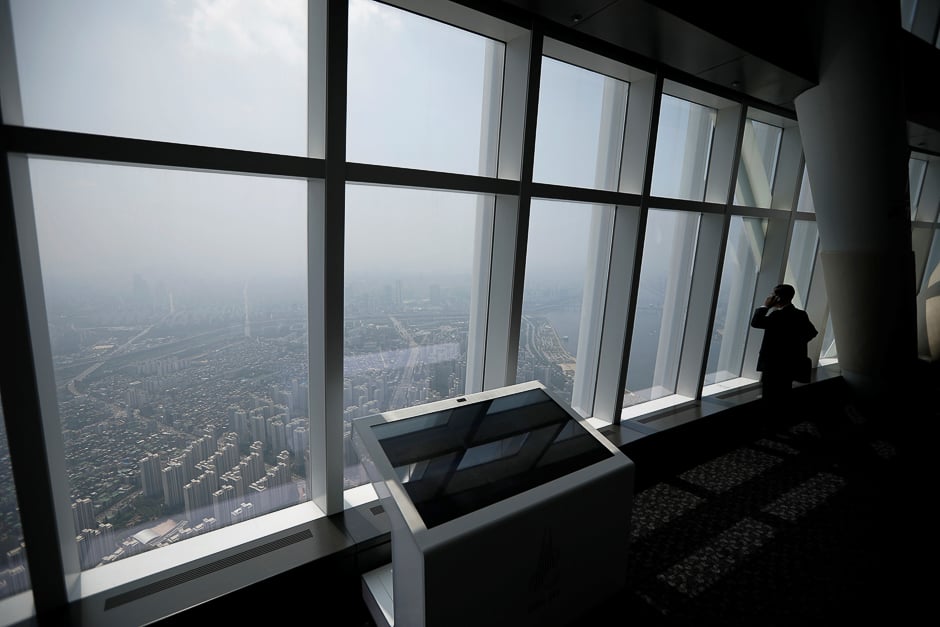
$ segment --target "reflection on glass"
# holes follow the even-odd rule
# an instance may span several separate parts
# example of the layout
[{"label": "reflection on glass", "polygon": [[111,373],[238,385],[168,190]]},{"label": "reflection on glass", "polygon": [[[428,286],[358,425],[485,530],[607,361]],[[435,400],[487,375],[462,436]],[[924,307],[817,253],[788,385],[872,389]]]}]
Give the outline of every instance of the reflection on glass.
[{"label": "reflection on glass", "polygon": [[[566,401],[571,402],[577,369],[576,361],[581,345],[583,299],[588,273],[596,273],[595,265],[589,265],[589,254],[595,251],[591,238],[597,235],[597,221],[612,208],[608,207],[533,199],[531,206],[527,251],[523,304],[516,382],[538,380]],[[599,310],[602,306],[596,305],[590,309]],[[584,342],[593,341],[585,336]]]},{"label": "reflection on glass", "polygon": [[0,570],[0,600],[31,589],[24,539],[21,525],[9,451],[3,410],[0,405],[0,554],[7,556]]},{"label": "reflection on glass", "polygon": [[431,428],[420,417],[400,419],[372,425],[372,431],[426,526],[430,528],[553,480],[611,456],[611,452],[544,391],[535,389],[514,394],[510,403],[501,403],[499,399],[474,402],[436,413],[435,427]]},{"label": "reflection on glass", "polygon": [[773,186],[777,161],[783,129],[748,118],[745,125],[735,190],[734,203],[738,205],[767,208],[771,206]]},{"label": "reflection on glass", "polygon": [[533,177],[535,181],[563,185],[613,190],[617,187],[628,90],[628,83],[550,58],[543,56],[540,86]]},{"label": "reflection on glass", "polygon": [[793,303],[798,309],[805,309],[815,263],[818,240],[818,230],[815,222],[801,220],[794,223],[787,263],[784,282],[794,286],[795,292]]},{"label": "reflection on glass", "polygon": [[716,118],[716,110],[664,94],[662,100],[657,138],[651,191],[651,195],[700,201],[704,198],[707,173]]},{"label": "reflection on glass", "polygon": [[648,217],[634,324],[624,398],[624,407],[670,395],[675,392],[683,333],[687,312],[700,214],[651,209]]},{"label": "reflection on glass", "polygon": [[909,159],[909,198],[911,213],[911,220],[915,218],[920,200],[920,198],[927,166],[927,161],[914,158]]},{"label": "reflection on glass", "polygon": [[900,0],[901,8],[901,22],[903,30],[911,31],[918,2],[915,0]]},{"label": "reflection on glass", "polygon": [[931,246],[922,281],[921,291],[925,290],[931,285],[937,282],[937,277],[935,275],[940,269],[940,231],[935,231],[932,241]]},{"label": "reflection on glass", "polygon": [[306,461],[309,454],[307,408],[306,182],[292,180],[38,159],[29,162],[41,265],[75,531],[84,570],[157,548],[307,500]]},{"label": "reflection on glass", "polygon": [[494,175],[504,50],[502,43],[373,0],[352,0],[349,7],[347,156],[350,161],[478,175]]},{"label": "reflection on glass", "polygon": [[827,320],[826,328],[824,333],[822,347],[819,360],[821,365],[827,365],[838,361],[838,355],[832,325],[832,319],[830,314]]},{"label": "reflection on glass", "polygon": [[812,196],[808,173],[807,169],[804,167],[800,188],[797,206],[797,212],[815,213],[814,203]]},{"label": "reflection on glass", "polygon": [[937,323],[940,318],[940,231],[935,231],[932,241],[931,249],[925,270],[920,292],[924,300],[924,315],[927,322],[926,327],[926,341],[930,355],[937,356],[940,352],[940,330]]},{"label": "reflection on glass", "polygon": [[346,194],[346,226],[344,306],[344,431],[346,463],[345,478],[346,488],[369,482],[350,439],[352,419],[465,394],[466,367],[475,220],[477,213],[477,196],[459,193],[349,184]]},{"label": "reflection on glass", "polygon": [[285,0],[274,3],[238,1],[221,3],[193,2],[146,2],[19,0],[10,2],[24,123],[29,126],[305,156],[307,149],[307,3],[302,0]]},{"label": "reflection on glass", "polygon": [[767,224],[767,220],[734,216],[730,222],[727,246],[725,254],[705,379],[705,385],[718,383],[740,376],[746,342],[754,301],[757,278],[760,267]]}]

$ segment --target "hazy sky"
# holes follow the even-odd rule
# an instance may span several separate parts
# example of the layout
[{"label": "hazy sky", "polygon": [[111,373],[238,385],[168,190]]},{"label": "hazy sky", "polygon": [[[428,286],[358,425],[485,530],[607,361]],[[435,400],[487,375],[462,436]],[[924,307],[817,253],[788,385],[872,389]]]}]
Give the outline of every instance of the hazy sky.
[{"label": "hazy sky", "polygon": [[306,272],[306,183],[295,180],[31,158],[30,171],[43,275],[88,278],[92,275],[108,283],[128,283],[134,271],[151,280],[171,280],[178,277],[246,279],[271,276],[303,276]]},{"label": "hazy sky", "polygon": [[[60,2],[49,0],[12,0],[14,33],[26,125],[289,154],[306,155],[306,2],[299,0],[143,0]],[[31,172],[44,272],[106,277],[146,273],[288,273],[305,271],[306,186],[300,181],[34,159]],[[486,43],[484,38],[366,0],[350,3],[348,159],[473,174],[479,171]],[[350,186],[347,198],[347,271],[471,271],[476,198],[472,195]],[[604,77],[551,60],[544,66],[536,161],[536,180],[566,184],[592,185],[596,161]],[[574,236],[586,221],[585,216],[542,211],[529,245],[529,265],[549,268],[584,261],[586,237]],[[559,248],[557,233],[573,235],[567,245]],[[572,212],[591,211],[589,206],[566,205]]]}]

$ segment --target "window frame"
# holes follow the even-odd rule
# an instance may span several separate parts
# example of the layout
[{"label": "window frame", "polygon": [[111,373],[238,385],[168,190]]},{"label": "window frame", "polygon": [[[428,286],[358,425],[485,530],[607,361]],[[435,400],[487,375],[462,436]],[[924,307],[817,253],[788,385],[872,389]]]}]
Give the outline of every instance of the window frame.
[{"label": "window frame", "polygon": [[[608,271],[606,282],[598,281],[591,311],[582,311],[582,319],[594,320],[600,337],[594,354],[587,355],[573,403],[597,426],[652,420],[663,406],[697,403],[711,391],[701,389],[731,216],[767,218],[769,223],[756,294],[768,290],[782,278],[794,220],[816,220],[813,214],[794,215],[804,167],[796,121],[681,82],[687,78],[659,65],[586,49],[583,40],[556,33],[541,23],[518,25],[459,4],[429,0],[391,0],[387,3],[506,43],[499,112],[499,136],[485,154],[496,154],[495,176],[486,177],[352,163],[345,160],[348,4],[313,0],[308,4],[308,156],[291,156],[23,127],[13,55],[2,55],[0,78],[4,131],[4,173],[18,198],[8,212],[19,245],[4,253],[4,279],[23,286],[21,330],[40,329],[19,345],[25,367],[17,374],[4,371],[3,403],[37,419],[11,445],[15,475],[33,472],[31,493],[22,503],[29,555],[36,611],[80,600],[85,618],[120,621],[130,615],[156,619],[261,579],[261,573],[283,572],[310,561],[310,555],[337,554],[358,541],[331,519],[331,514],[366,512],[378,497],[371,485],[343,491],[343,422],[326,418],[342,414],[342,361],[343,293],[345,184],[370,183],[476,193],[484,197],[475,233],[473,295],[468,346],[467,393],[515,383],[530,202],[534,198],[613,206],[612,218],[600,227],[592,261]],[[31,203],[21,197],[29,182],[21,162],[30,154],[114,163],[290,177],[308,182],[308,339],[311,463],[308,468],[311,501],[212,534],[86,572],[79,571],[61,452],[54,393],[50,399],[51,363],[38,265]],[[627,81],[630,85],[616,190],[594,190],[533,183],[532,174],[541,58],[543,54]],[[690,302],[708,315],[686,316],[676,396],[622,410],[646,224],[651,207],[701,215]],[[650,196],[659,113],[663,93],[716,107],[717,116],[706,173],[705,196],[699,202]],[[770,209],[733,206],[733,192],[744,122],[747,115],[772,117],[785,127]],[[105,611],[119,595],[133,596],[200,569],[212,570],[195,586],[164,590]],[[213,569],[227,560],[239,560],[253,551],[262,553],[237,583]],[[828,314],[820,264],[816,262],[807,308]],[[756,383],[756,336],[749,333],[742,372],[744,383]],[[12,32],[7,1],[0,5],[0,34]],[[0,601],[3,612],[23,599]]]}]

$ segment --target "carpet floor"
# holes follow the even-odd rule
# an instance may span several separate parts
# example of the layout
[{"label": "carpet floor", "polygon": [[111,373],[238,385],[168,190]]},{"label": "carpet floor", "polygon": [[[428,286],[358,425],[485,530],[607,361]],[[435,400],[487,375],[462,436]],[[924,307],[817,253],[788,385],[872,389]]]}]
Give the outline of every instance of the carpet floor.
[{"label": "carpet floor", "polygon": [[923,540],[920,522],[927,520],[931,495],[915,485],[907,449],[891,435],[873,426],[850,407],[831,407],[771,429],[753,439],[650,483],[635,493],[627,583],[622,593],[580,621],[577,625],[839,625],[856,620],[919,623],[923,596],[922,565],[932,564],[932,545]]}]

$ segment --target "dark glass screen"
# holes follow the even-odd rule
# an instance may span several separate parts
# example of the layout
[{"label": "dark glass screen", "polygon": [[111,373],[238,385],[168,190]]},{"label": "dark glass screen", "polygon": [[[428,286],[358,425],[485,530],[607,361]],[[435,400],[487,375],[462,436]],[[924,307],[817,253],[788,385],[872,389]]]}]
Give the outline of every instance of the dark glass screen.
[{"label": "dark glass screen", "polygon": [[371,426],[374,434],[427,527],[432,527],[560,477],[614,455],[551,397],[542,390],[534,389],[499,398],[462,405],[446,410]]}]

